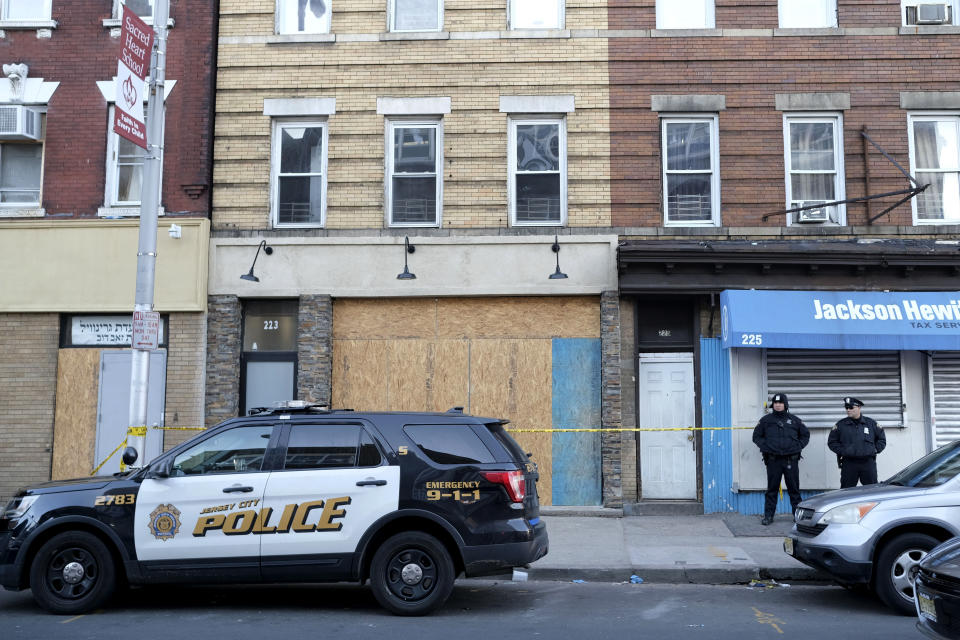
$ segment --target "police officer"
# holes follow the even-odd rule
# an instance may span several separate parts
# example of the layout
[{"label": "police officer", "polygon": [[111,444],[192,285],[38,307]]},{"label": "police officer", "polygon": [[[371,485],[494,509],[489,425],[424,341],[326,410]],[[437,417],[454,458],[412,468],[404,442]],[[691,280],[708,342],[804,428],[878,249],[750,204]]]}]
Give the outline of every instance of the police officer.
[{"label": "police officer", "polygon": [[767,489],[765,495],[764,516],[760,524],[768,525],[773,522],[781,479],[784,477],[792,509],[795,513],[801,501],[798,463],[802,449],[808,444],[810,436],[808,429],[798,417],[788,412],[788,399],[786,394],[778,393],[772,397],[773,412],[762,417],[757,424],[753,433],[753,442],[760,448],[767,473]]},{"label": "police officer", "polygon": [[886,443],[884,432],[873,419],[862,415],[863,402],[853,397],[845,397],[843,401],[847,416],[836,423],[828,438],[828,447],[837,455],[841,473],[841,488],[854,487],[859,481],[864,485],[877,483],[876,456],[884,450]]}]

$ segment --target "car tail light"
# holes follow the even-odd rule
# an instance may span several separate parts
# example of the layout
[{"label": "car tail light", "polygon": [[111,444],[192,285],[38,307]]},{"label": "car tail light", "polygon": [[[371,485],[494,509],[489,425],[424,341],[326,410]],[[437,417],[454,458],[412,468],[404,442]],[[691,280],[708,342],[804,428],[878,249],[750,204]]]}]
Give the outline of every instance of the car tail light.
[{"label": "car tail light", "polygon": [[482,472],[483,477],[487,480],[494,483],[503,485],[506,488],[508,495],[512,501],[518,503],[523,502],[525,495],[525,481],[523,471],[514,471]]}]

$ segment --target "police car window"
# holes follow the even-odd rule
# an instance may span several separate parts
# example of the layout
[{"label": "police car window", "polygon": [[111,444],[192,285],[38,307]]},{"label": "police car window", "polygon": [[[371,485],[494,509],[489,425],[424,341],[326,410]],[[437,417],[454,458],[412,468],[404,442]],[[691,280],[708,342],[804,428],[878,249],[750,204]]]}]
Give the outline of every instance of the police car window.
[{"label": "police car window", "polygon": [[358,466],[363,467],[368,467],[379,466],[382,461],[382,457],[378,447],[374,442],[371,436],[364,430],[361,435],[359,456],[358,457]]},{"label": "police car window", "polygon": [[356,466],[361,427],[357,425],[315,425],[305,424],[291,426],[284,468],[288,470],[297,469],[339,468]]},{"label": "police car window", "polygon": [[176,475],[197,475],[215,473],[230,473],[260,471],[273,426],[266,425],[234,428],[207,439],[175,457],[173,466]]},{"label": "police car window", "polygon": [[408,425],[403,429],[407,434],[430,459],[439,464],[464,464],[487,463],[495,462],[494,457],[469,425]]}]

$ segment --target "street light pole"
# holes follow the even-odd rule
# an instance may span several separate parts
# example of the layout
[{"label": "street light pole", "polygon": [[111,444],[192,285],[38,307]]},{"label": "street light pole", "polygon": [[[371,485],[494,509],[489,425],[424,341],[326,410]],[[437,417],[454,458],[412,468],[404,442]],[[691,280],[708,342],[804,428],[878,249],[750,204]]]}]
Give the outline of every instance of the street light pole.
[{"label": "street light pole", "polygon": [[[135,302],[134,312],[152,312],[154,308],[155,273],[158,219],[160,200],[160,181],[162,169],[163,134],[165,114],[164,93],[168,15],[169,11],[168,0],[155,0],[153,22],[155,37],[151,60],[146,123],[148,148],[145,154],[141,199]],[[132,353],[129,415],[127,443],[137,451],[137,466],[144,464],[149,378],[150,350],[132,345]]]}]

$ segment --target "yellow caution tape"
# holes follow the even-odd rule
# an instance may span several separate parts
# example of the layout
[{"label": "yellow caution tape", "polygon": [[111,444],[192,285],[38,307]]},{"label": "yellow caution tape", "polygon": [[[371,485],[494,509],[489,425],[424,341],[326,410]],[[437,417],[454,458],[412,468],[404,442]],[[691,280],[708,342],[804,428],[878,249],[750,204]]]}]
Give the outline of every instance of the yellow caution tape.
[{"label": "yellow caution tape", "polygon": [[202,431],[207,429],[207,427],[167,427],[153,426],[152,429],[164,431],[173,431],[177,430],[188,431]]},{"label": "yellow caution tape", "polygon": [[127,442],[126,437],[118,447],[113,450],[90,474],[92,476],[96,475],[99,470],[105,465],[108,460],[122,448],[126,446]]},{"label": "yellow caution tape", "polygon": [[[89,474],[92,476],[96,475],[103,466],[119,451],[127,445],[128,438],[132,436],[139,437],[146,437],[148,429],[165,431],[170,430],[201,431],[206,430],[206,427],[166,427],[154,426],[150,427],[144,426],[138,426],[136,427],[128,427],[125,439]],[[126,464],[121,461],[120,466],[121,473],[126,469]]]},{"label": "yellow caution tape", "polygon": [[746,430],[755,428],[753,427],[676,427],[672,428],[662,427],[657,428],[547,428],[525,429],[505,429],[511,433],[549,433],[553,432],[574,433],[613,432],[646,432],[669,431],[714,431],[737,430]]},{"label": "yellow caution tape", "polygon": [[147,434],[147,426],[140,426],[138,427],[128,427],[127,432],[127,437],[134,436],[145,437]]}]

